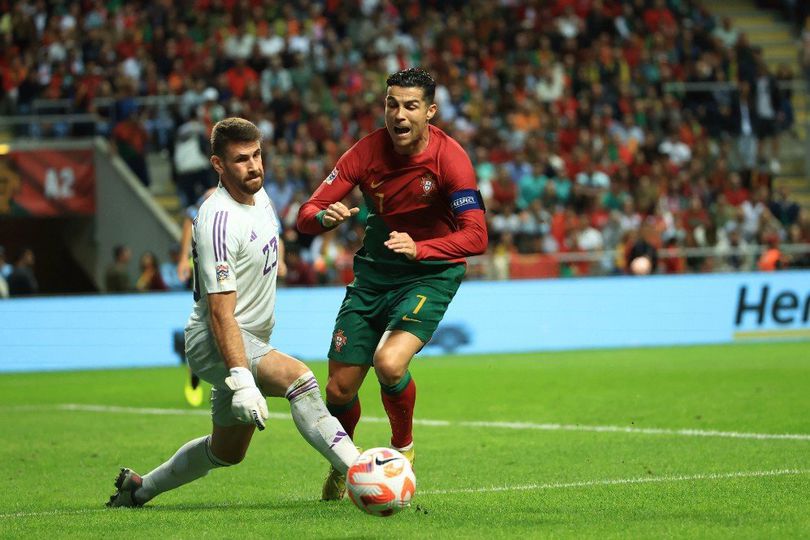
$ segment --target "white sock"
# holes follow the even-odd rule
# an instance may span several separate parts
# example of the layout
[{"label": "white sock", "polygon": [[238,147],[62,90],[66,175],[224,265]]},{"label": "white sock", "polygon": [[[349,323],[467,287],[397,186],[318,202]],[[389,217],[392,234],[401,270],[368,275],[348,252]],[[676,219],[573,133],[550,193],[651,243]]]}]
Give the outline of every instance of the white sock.
[{"label": "white sock", "polygon": [[359,452],[339,421],[328,412],[321,396],[317,380],[311,371],[300,377],[290,385],[285,394],[290,403],[292,417],[299,431],[306,441],[329,461],[335,469],[344,474],[359,456]]},{"label": "white sock", "polygon": [[178,487],[204,476],[213,468],[231,465],[213,456],[210,447],[210,434],[190,441],[184,445],[168,460],[144,476],[142,487],[138,489],[135,495],[140,502],[146,502],[161,493]]}]

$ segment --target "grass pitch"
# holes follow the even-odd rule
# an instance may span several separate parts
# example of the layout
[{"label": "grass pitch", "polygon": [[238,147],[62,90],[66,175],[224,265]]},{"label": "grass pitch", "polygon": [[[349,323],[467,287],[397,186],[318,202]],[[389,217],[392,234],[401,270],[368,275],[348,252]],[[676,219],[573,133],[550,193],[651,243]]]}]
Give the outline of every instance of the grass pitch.
[{"label": "grass pitch", "polygon": [[[810,348],[809,342],[417,359],[411,366],[418,389],[415,435],[417,447],[417,491],[413,507],[385,520],[361,514],[348,500],[325,504],[317,501],[327,463],[298,436],[284,400],[270,399],[270,409],[277,414],[264,433],[257,433],[245,462],[158,497],[142,509],[104,509],[119,467],[126,464],[143,474],[171,455],[183,443],[210,430],[206,408],[190,409],[181,396],[185,372],[180,368],[9,375],[0,378],[0,537],[293,538],[388,537],[392,538],[647,537],[807,537],[810,532]],[[361,392],[363,415],[355,441],[365,447],[386,445],[389,431],[372,374]],[[313,370],[324,385],[326,363],[313,363]]]}]

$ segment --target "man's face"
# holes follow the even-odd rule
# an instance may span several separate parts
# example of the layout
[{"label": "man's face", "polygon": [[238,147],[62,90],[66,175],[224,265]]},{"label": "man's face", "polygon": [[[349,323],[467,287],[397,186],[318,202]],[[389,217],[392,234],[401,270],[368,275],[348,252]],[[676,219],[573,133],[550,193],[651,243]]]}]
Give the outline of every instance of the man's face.
[{"label": "man's face", "polygon": [[34,254],[32,250],[28,249],[29,250],[25,250],[23,257],[24,264],[29,267],[33,267],[35,263],[35,258]]},{"label": "man's face", "polygon": [[396,149],[402,153],[412,153],[422,149],[420,143],[427,140],[428,123],[438,109],[435,103],[428,104],[424,99],[424,90],[420,87],[410,87],[390,86],[388,90],[385,103],[385,121],[386,127]]},{"label": "man's face", "polygon": [[228,144],[223,156],[212,156],[211,162],[226,187],[239,193],[251,196],[259,191],[263,185],[264,173],[262,161],[260,141],[252,142],[232,142]]}]

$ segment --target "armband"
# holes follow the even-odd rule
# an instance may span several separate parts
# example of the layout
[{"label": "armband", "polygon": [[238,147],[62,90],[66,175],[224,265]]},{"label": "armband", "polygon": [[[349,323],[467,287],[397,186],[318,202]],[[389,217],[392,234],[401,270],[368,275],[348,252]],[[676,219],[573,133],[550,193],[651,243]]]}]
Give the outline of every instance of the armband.
[{"label": "armband", "polygon": [[450,195],[450,203],[453,214],[458,215],[468,210],[479,209],[485,212],[486,211],[484,202],[479,190],[466,189],[464,190],[456,191]]}]

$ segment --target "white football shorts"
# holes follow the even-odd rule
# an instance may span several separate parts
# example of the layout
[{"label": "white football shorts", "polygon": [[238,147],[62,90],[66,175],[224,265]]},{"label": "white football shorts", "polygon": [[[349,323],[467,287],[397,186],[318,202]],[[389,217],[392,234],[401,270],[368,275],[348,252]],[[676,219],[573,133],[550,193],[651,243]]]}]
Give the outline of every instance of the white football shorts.
[{"label": "white football shorts", "polygon": [[[185,349],[188,365],[195,374],[212,385],[211,394],[211,409],[212,419],[215,424],[222,426],[237,425],[241,423],[232,413],[231,404],[233,393],[226,385],[224,381],[230,374],[219,351],[212,332],[205,329],[195,329],[190,331],[187,329],[185,333]],[[241,330],[245,351],[250,369],[258,385],[257,371],[260,359],[275,348],[244,330]]]}]

